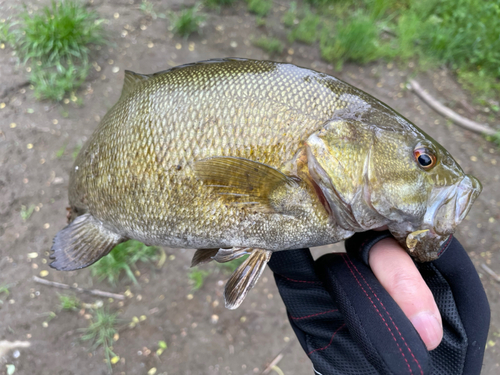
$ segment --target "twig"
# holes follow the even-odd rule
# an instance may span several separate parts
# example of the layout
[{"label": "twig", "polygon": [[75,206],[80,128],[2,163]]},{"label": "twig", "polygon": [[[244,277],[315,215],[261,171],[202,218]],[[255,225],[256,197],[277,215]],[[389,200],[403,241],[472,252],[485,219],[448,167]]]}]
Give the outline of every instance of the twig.
[{"label": "twig", "polygon": [[485,264],[483,263],[482,262],[481,266],[483,269],[484,270],[498,282],[500,282],[500,276]]},{"label": "twig", "polygon": [[261,373],[261,375],[265,375],[269,374],[272,369],[282,360],[284,356],[284,352],[289,348],[290,344],[290,343],[286,345],[278,354],[267,366]]},{"label": "twig", "polygon": [[475,122],[460,115],[455,112],[442,104],[428,93],[423,90],[419,83],[414,80],[410,80],[407,87],[411,90],[427,104],[437,112],[445,117],[449,119],[458,125],[466,129],[480,134],[484,134],[490,136],[496,135],[497,131],[486,125]]},{"label": "twig", "polygon": [[95,289],[86,289],[78,287],[74,287],[69,285],[57,282],[47,280],[40,278],[36,276],[33,276],[33,280],[38,283],[45,285],[63,289],[70,289],[79,292],[89,293],[90,294],[108,298],[112,298],[120,300],[124,300],[125,299],[124,295],[107,292]]}]

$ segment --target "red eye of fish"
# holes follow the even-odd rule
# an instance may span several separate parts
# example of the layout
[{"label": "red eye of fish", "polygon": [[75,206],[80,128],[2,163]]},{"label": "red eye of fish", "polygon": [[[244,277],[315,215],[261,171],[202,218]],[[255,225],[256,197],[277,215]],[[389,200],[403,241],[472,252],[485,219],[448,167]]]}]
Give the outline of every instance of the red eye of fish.
[{"label": "red eye of fish", "polygon": [[425,148],[418,148],[414,150],[414,156],[420,167],[425,170],[428,170],[435,166],[436,162],[436,156],[429,150]]}]

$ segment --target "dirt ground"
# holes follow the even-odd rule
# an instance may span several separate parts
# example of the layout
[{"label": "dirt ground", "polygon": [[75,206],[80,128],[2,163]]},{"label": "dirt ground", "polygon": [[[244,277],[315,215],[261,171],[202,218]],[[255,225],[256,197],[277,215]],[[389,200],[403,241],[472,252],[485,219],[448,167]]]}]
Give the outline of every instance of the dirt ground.
[{"label": "dirt ground", "polygon": [[[16,65],[16,60],[8,46],[0,50],[0,284],[10,284],[10,295],[0,294],[0,340],[28,342],[30,347],[20,347],[0,354],[0,374],[6,374],[6,364],[15,364],[17,374],[107,374],[102,350],[90,351],[88,343],[81,343],[79,329],[88,326],[88,310],[70,312],[58,310],[60,290],[35,283],[31,277],[44,275],[45,279],[118,293],[127,293],[125,302],[101,300],[113,310],[119,311],[123,324],[113,349],[121,360],[113,366],[115,374],[238,374],[260,374],[279,352],[285,350],[279,366],[285,375],[312,374],[310,362],[298,344],[286,318],[285,311],[269,269],[239,309],[231,311],[224,309],[222,293],[226,275],[215,268],[200,290],[193,292],[187,274],[193,250],[166,249],[167,260],[161,269],[146,265],[141,266],[138,287],[124,279],[115,287],[93,280],[88,269],[70,272],[57,272],[47,266],[47,256],[54,236],[66,223],[68,173],[73,163],[72,153],[89,137],[103,116],[119,97],[125,69],[143,73],[154,72],[187,62],[232,56],[265,59],[270,57],[250,43],[251,38],[271,34],[285,41],[287,32],[278,22],[288,5],[284,0],[274,7],[264,27],[256,28],[255,17],[248,14],[244,2],[220,12],[210,11],[201,33],[186,40],[172,35],[165,19],[152,19],[139,10],[140,0],[91,0],[89,5],[107,20],[106,33],[112,44],[94,52],[94,66],[86,83],[77,94],[76,102],[57,104],[36,101],[26,83],[26,71]],[[486,288],[492,310],[492,320],[483,373],[488,375],[499,374],[500,320],[500,284],[483,270],[482,263],[500,274],[500,151],[481,137],[449,124],[403,87],[413,66],[400,67],[382,62],[362,67],[347,64],[340,74],[320,59],[317,47],[288,43],[284,53],[273,58],[332,74],[368,92],[397,110],[439,141],[454,155],[466,172],[474,174],[483,184],[484,190],[456,235],[468,251]],[[465,116],[492,123],[500,121],[480,107],[471,105],[472,99],[460,88],[445,68],[417,75],[417,79],[432,95]],[[180,8],[182,1],[153,2],[157,13]],[[12,13],[13,0],[0,1],[0,19]],[[22,206],[35,208],[32,214],[25,222],[21,216]],[[169,346],[159,357],[155,353],[161,339]],[[134,328],[128,328],[127,323],[139,316],[146,317]],[[85,303],[95,303],[99,298],[79,293]]]}]

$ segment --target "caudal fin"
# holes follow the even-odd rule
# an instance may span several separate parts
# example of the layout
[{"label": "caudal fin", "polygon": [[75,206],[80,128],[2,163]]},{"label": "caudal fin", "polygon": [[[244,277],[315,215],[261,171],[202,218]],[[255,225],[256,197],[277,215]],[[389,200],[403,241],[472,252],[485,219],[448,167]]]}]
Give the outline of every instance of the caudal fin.
[{"label": "caudal fin", "polygon": [[96,219],[90,214],[86,213],[78,217],[66,227],[57,233],[54,239],[50,258],[54,260],[49,264],[53,268],[66,271],[80,269],[89,266],[107,254],[118,244],[125,241],[126,239],[104,227],[101,222]]}]

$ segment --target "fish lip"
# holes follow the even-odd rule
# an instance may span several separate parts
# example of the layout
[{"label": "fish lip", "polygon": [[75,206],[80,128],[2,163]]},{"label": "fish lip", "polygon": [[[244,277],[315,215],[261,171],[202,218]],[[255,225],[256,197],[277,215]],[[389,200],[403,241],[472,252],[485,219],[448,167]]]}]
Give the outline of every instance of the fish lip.
[{"label": "fish lip", "polygon": [[[422,229],[428,229],[433,235],[440,236],[447,236],[453,233],[455,229],[463,220],[470,210],[473,203],[480,193],[482,189],[480,182],[474,177],[470,175],[465,175],[459,183],[449,186],[437,188],[432,194],[435,195],[431,202],[424,217],[422,224]],[[443,222],[439,222],[441,218],[444,218]]]}]

